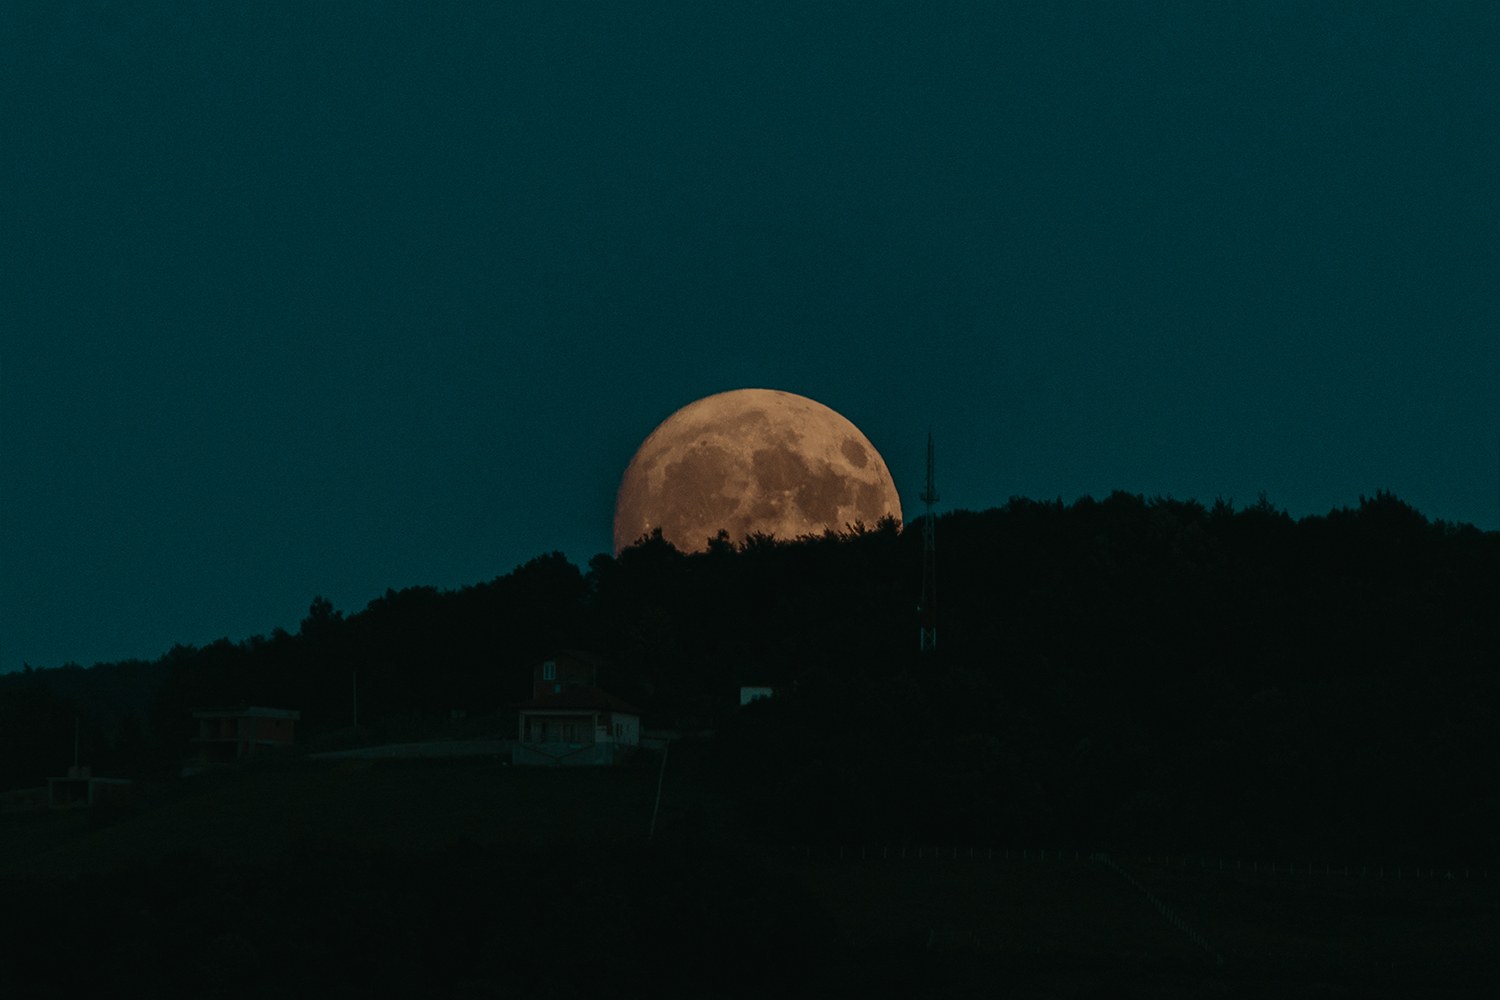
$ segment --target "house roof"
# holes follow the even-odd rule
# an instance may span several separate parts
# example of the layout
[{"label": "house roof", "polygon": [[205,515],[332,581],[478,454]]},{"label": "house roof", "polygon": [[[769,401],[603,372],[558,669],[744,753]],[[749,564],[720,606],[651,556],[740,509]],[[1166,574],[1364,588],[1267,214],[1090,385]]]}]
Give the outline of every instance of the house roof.
[{"label": "house roof", "polygon": [[512,707],[519,709],[582,709],[617,712],[636,715],[642,715],[639,709],[597,687],[585,685],[578,685],[557,693],[546,694],[539,698],[513,703]]}]

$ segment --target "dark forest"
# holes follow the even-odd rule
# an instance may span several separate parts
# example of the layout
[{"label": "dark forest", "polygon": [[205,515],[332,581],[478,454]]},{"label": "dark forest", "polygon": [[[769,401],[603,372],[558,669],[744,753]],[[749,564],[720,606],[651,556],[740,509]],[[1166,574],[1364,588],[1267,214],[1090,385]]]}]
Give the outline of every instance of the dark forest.
[{"label": "dark forest", "polygon": [[[704,553],[684,554],[653,537],[581,569],[553,552],[492,581],[447,592],[423,586],[388,592],[351,615],[316,597],[297,632],[173,648],[157,660],[17,672],[0,680],[0,784],[30,786],[72,761],[74,717],[81,718],[82,758],[103,775],[169,773],[188,755],[192,707],[243,702],[299,709],[299,741],[350,729],[352,679],[357,675],[361,739],[378,741],[383,730],[413,732],[460,709],[513,736],[512,702],[527,696],[531,665],[557,647],[593,650],[613,664],[599,685],[643,708],[646,726],[713,732],[723,778],[756,836],[779,842],[938,841],[1348,859],[1362,863],[1479,863],[1495,854],[1500,773],[1492,738],[1500,704],[1500,535],[1428,519],[1388,492],[1326,515],[1294,520],[1265,500],[1239,509],[1116,492],[1103,501],[1012,501],[988,512],[954,511],[937,519],[939,650],[918,652],[921,533],[886,522],[811,539],[715,539]],[[774,684],[787,695],[738,708],[738,684]]]}]

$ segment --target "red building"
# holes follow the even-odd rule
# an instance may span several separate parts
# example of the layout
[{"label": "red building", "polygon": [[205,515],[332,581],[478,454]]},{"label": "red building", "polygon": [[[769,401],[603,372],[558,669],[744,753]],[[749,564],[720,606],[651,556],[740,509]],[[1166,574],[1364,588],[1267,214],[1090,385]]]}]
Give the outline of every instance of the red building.
[{"label": "red building", "polygon": [[226,763],[252,756],[257,752],[293,744],[294,723],[301,718],[299,711],[249,706],[226,708],[206,708],[193,711],[193,717],[199,720],[199,736],[192,741],[198,748],[200,761],[204,763]]},{"label": "red building", "polygon": [[518,742],[512,757],[516,764],[611,763],[617,758],[616,748],[639,746],[641,710],[597,687],[598,657],[572,650],[563,650],[533,667],[533,698],[512,706],[519,710]]}]

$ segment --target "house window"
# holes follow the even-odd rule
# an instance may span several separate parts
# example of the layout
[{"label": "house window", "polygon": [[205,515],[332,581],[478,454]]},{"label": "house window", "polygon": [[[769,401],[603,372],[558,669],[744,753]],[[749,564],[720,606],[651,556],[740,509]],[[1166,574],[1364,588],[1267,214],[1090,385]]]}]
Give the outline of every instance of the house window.
[{"label": "house window", "polygon": [[566,724],[563,726],[564,736],[563,742],[573,742],[575,739],[575,726],[572,724]]},{"label": "house window", "polygon": [[618,739],[623,738],[624,728],[623,724],[618,722],[614,724],[614,736]]},{"label": "house window", "polygon": [[546,661],[543,665],[543,680],[554,680],[556,677],[556,665],[555,661]]}]

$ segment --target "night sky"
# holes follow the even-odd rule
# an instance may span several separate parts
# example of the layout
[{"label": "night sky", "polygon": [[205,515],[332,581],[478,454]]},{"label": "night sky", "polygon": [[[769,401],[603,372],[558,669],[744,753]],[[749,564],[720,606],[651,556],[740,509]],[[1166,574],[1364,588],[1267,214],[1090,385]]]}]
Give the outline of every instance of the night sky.
[{"label": "night sky", "polygon": [[750,386],[816,398],[853,421],[881,451],[912,514],[932,426],[943,510],[1125,491],[1249,504],[1262,492],[1295,517],[1325,513],[1387,488],[1429,516],[1494,529],[1500,520],[1499,308],[1500,5],[1350,3],[850,4],[362,3],[7,3],[0,33],[0,670],[158,656],[172,645],[295,629],[315,594],[352,613],[389,588],[472,585],[554,549],[580,563],[610,548],[614,493],[636,446],[672,411],[704,395]]}]

